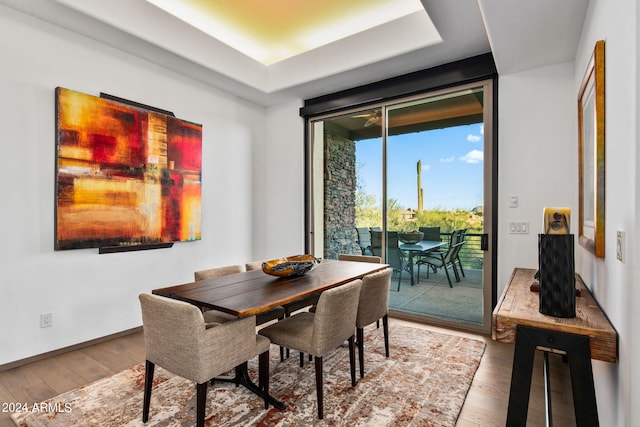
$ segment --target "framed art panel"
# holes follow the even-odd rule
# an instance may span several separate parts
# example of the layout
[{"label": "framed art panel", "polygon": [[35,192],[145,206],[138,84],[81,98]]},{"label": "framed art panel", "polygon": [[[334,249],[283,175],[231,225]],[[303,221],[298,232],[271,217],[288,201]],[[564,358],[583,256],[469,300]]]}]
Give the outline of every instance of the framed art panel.
[{"label": "framed art panel", "polygon": [[605,41],[599,40],[596,45],[585,74],[578,97],[579,151],[579,243],[597,257],[604,258],[605,254],[605,110]]},{"label": "framed art panel", "polygon": [[58,87],[56,91],[56,213],[55,250],[152,245],[201,239],[201,160],[202,126],[158,111],[81,93]]}]

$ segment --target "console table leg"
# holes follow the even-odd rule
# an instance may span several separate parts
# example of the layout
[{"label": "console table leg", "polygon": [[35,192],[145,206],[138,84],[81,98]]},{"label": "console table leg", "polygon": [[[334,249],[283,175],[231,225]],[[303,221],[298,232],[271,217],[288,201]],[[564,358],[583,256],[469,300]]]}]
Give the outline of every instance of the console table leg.
[{"label": "console table leg", "polygon": [[[599,425],[588,336],[545,330],[523,326],[517,326],[515,349],[507,419],[507,426],[525,426],[527,417],[534,355],[537,347],[557,349],[566,353],[570,371],[576,423],[578,427],[595,427]],[[548,357],[545,351],[545,374],[548,374]],[[550,391],[546,382],[546,399],[550,399]],[[550,423],[551,410],[549,402],[547,409]],[[545,382],[549,381],[546,376]]]},{"label": "console table leg", "polygon": [[533,364],[536,347],[535,341],[531,338],[527,330],[518,325],[517,329],[512,372],[506,427],[522,427],[526,426],[532,374]]},{"label": "console table leg", "polygon": [[597,408],[589,343],[588,337],[574,335],[572,338],[572,346],[567,352],[568,361],[570,372],[573,393],[574,407],[577,426],[599,426],[599,422]]},{"label": "console table leg", "polygon": [[552,427],[553,425],[552,409],[551,396],[550,371],[549,373],[549,356],[548,352],[544,351],[544,369],[545,391],[545,397],[546,419],[546,424],[548,427]]}]

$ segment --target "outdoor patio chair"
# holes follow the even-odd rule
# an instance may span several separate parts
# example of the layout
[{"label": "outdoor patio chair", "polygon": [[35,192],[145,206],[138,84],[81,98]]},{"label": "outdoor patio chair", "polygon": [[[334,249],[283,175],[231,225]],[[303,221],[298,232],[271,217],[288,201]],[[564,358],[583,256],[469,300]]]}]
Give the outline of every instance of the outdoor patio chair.
[{"label": "outdoor patio chair", "polygon": [[[452,238],[451,244],[455,244],[457,243],[466,241],[466,233],[467,229],[459,229],[456,233],[452,234],[451,240]],[[456,254],[454,260],[461,273],[464,278],[465,276],[460,257],[460,248]],[[453,240],[455,235],[455,241]]]},{"label": "outdoor patio chair", "polygon": [[[386,263],[389,264],[393,271],[398,273],[398,281],[397,290],[399,293],[402,277],[402,272],[408,269],[407,262],[403,257],[399,247],[398,232],[389,231],[387,234],[387,252]],[[382,256],[382,231],[371,231],[372,247],[373,256]]]},{"label": "outdoor patio chair", "polygon": [[361,249],[362,255],[372,255],[371,248],[371,241],[370,230],[365,227],[356,227],[358,242]]},{"label": "outdoor patio chair", "polygon": [[[440,268],[444,269],[450,287],[453,287],[448,270],[450,266],[453,269],[457,283],[460,279],[455,263],[455,259],[460,249],[467,242],[461,241],[449,247],[446,252],[435,252],[431,254],[427,254],[419,258],[416,263],[418,267],[417,280],[419,283],[421,265],[426,265],[427,267],[431,267],[435,269]],[[427,268],[427,279],[429,276],[429,268]]]},{"label": "outdoor patio chair", "polygon": [[423,236],[423,240],[428,241],[439,241],[441,240],[440,233],[440,228],[439,226],[435,226],[433,227],[419,227],[419,231],[423,233],[424,237]]}]

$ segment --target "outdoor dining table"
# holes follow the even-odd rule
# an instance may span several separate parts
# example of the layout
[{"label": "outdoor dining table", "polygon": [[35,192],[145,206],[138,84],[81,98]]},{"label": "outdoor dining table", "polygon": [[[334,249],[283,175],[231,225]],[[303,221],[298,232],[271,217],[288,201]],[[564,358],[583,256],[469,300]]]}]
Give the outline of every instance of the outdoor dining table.
[{"label": "outdoor dining table", "polygon": [[[286,277],[276,277],[268,275],[261,270],[256,270],[151,290],[154,294],[187,302],[204,309],[214,309],[240,317],[255,315],[346,283],[384,269],[389,265],[361,262],[329,260],[323,260],[317,267],[302,276]],[[249,379],[247,364],[236,367],[236,376],[231,380],[243,385],[259,396],[264,397],[264,392]],[[283,404],[271,396],[267,396],[269,400],[276,408],[285,409]]]},{"label": "outdoor dining table", "polygon": [[431,241],[423,240],[414,244],[400,243],[398,247],[402,251],[407,252],[409,259],[408,264],[411,282],[411,286],[415,285],[414,272],[414,256],[417,254],[421,254],[433,251],[438,249],[446,244],[446,242],[438,241]]}]

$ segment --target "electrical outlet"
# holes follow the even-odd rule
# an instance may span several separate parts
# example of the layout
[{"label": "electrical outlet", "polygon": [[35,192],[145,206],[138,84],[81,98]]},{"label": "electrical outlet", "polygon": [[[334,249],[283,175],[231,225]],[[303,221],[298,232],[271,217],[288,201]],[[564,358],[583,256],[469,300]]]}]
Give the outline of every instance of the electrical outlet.
[{"label": "electrical outlet", "polygon": [[617,231],[617,235],[616,254],[618,260],[624,263],[625,240],[625,232],[623,231]]},{"label": "electrical outlet", "polygon": [[49,327],[53,326],[53,313],[42,313],[40,316],[40,327],[43,328]]}]

